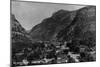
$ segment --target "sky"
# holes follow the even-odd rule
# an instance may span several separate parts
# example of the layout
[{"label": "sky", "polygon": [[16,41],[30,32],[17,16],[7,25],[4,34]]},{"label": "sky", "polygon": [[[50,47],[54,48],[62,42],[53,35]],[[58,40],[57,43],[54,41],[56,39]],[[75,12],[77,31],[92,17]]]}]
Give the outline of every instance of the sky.
[{"label": "sky", "polygon": [[36,25],[42,22],[42,20],[51,16],[52,16],[53,13],[61,9],[67,10],[71,11],[79,9],[85,6],[81,5],[77,5],[67,4],[66,5],[64,4],[60,4],[46,3],[32,2],[17,1],[12,1],[11,6],[11,10],[12,14],[14,14],[16,18],[20,23],[22,26],[23,27],[27,30],[30,30],[31,29]]}]

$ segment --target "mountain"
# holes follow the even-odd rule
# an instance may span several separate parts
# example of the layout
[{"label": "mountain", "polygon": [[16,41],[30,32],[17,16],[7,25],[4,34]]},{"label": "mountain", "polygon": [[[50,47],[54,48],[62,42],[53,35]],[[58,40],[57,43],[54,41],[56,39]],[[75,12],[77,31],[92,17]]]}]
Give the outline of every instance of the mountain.
[{"label": "mountain", "polygon": [[12,26],[11,24],[12,28],[12,31],[15,32],[25,33],[25,29],[23,28],[19,22],[15,17],[14,15],[11,15],[11,22]]},{"label": "mountain", "polygon": [[[92,31],[93,29],[95,34],[95,23],[96,21],[95,16],[96,18],[95,13],[95,6],[88,6],[83,8],[82,8],[78,10],[73,11],[61,10],[58,11],[54,13],[53,14],[51,17],[45,19],[39,24],[32,28],[32,31],[31,29],[30,34],[33,39],[33,41],[41,40],[43,41],[48,40],[46,41],[53,39],[60,39],[73,37],[71,35],[72,34],[71,32],[69,37],[69,35],[67,36],[66,34],[70,34],[69,33],[73,28],[74,32],[73,30],[74,33],[73,34],[75,35],[74,38],[78,36],[78,37],[82,35],[84,38],[83,33],[79,33],[82,28],[82,32],[83,31],[89,30],[88,29]],[[91,26],[91,28],[87,27],[90,26]],[[64,32],[65,30],[66,32],[66,33]],[[85,33],[87,34],[86,31]],[[76,31],[78,32],[75,32]]]},{"label": "mountain", "polygon": [[[12,43],[12,49],[15,49],[12,51],[17,50],[17,47],[19,49],[24,47],[27,46],[29,46],[31,44],[31,38],[30,37],[25,30],[21,25],[17,19],[16,19],[14,15],[11,15],[11,37],[12,41],[11,39]],[[28,44],[29,44],[29,45],[28,45]]]},{"label": "mountain", "polygon": [[63,29],[71,23],[74,18],[76,14],[76,11],[68,11],[64,10],[60,10],[56,12],[50,17],[45,19],[39,24],[32,28],[31,32],[30,30],[30,35],[32,36],[33,40],[40,40],[45,41],[46,40],[47,41],[55,38],[58,32]]},{"label": "mountain", "polygon": [[66,26],[66,28],[62,30],[58,33],[57,38],[60,40],[62,40],[71,41],[69,40],[74,41],[77,42],[75,41],[79,42],[77,44],[79,43],[85,45],[83,44],[90,46],[95,46],[95,41],[96,43],[95,39],[96,41],[96,7],[94,6],[87,6],[89,7],[85,7],[83,8],[78,10],[74,19],[69,26]]}]

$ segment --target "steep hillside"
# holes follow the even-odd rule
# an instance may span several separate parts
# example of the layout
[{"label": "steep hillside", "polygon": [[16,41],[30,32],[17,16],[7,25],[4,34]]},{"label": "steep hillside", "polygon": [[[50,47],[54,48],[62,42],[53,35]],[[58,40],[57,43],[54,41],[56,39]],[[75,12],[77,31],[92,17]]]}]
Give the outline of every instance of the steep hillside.
[{"label": "steep hillside", "polygon": [[[58,39],[60,36],[60,40],[62,38],[66,38],[66,37],[68,38],[73,36],[69,36],[69,35],[65,37],[64,33],[65,35],[64,29],[68,35],[69,33],[67,33],[71,31],[71,29],[75,31],[78,30],[77,32],[73,33],[75,35],[74,37],[78,37],[76,36],[80,37],[82,35],[83,36],[84,38],[83,33],[79,33],[82,28],[82,31],[87,31],[85,30],[90,30],[92,31],[93,29],[95,34],[95,23],[96,21],[95,16],[96,18],[95,13],[95,7],[93,6],[87,6],[89,7],[85,7],[81,9],[74,11],[60,10],[56,12],[50,17],[45,19],[39,24],[34,27],[33,28],[30,33],[31,37],[32,35],[33,41],[36,40],[36,41],[39,40],[43,40],[43,41],[47,40],[47,41],[55,38],[55,40],[57,35]],[[60,30],[63,30],[63,33],[62,31]],[[75,30],[74,28],[75,26]],[[59,31],[60,31],[61,31],[60,33]],[[58,31],[59,33],[58,35]],[[79,34],[80,34],[81,34],[80,36]]]},{"label": "steep hillside", "polygon": [[76,14],[76,11],[68,11],[64,10],[60,10],[56,12],[50,17],[45,19],[39,24],[34,27],[33,28],[30,33],[31,37],[32,35],[33,40],[44,40],[42,41],[49,40],[55,38],[58,32],[63,29],[71,23],[74,18]]},{"label": "steep hillside", "polygon": [[12,43],[12,47],[14,50],[12,51],[17,50],[17,47],[19,49],[25,47],[25,46],[29,46],[31,42],[30,36],[27,34],[25,30],[16,19],[14,15],[11,15],[11,37],[12,41],[11,39]]},{"label": "steep hillside", "polygon": [[88,7],[86,7],[81,9],[77,11],[77,15],[76,16],[69,26],[66,26],[66,28],[59,32],[57,36],[58,39],[61,40],[67,40],[67,41],[71,40],[80,41],[77,43],[81,42],[80,43],[89,45],[90,44],[94,44],[95,46],[95,42],[96,38],[95,40],[96,34],[96,29],[95,31],[96,27],[96,11],[95,13],[96,7],[92,6],[94,7],[90,6]]}]

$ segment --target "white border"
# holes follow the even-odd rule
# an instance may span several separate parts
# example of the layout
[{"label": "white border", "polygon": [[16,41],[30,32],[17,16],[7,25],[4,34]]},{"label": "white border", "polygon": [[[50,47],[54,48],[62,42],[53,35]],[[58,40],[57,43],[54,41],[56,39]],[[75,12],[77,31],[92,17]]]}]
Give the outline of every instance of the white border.
[{"label": "white border", "polygon": [[[0,0],[0,46],[1,44],[0,49],[0,67],[10,67],[10,0]],[[97,36],[96,34],[97,38],[97,45],[96,43],[97,47],[97,61],[95,62],[90,62],[86,63],[88,62],[82,63],[76,63],[64,64],[60,64],[46,65],[39,65],[36,67],[67,67],[65,66],[70,67],[75,67],[73,66],[77,67],[81,67],[79,66],[84,67],[99,67],[100,65],[99,66],[100,62],[99,64],[100,60],[100,42],[99,44],[100,40],[99,42],[100,38],[99,40],[100,36],[100,19],[99,21],[100,13],[99,15],[100,11],[100,9],[99,5],[100,7],[99,3],[100,4],[99,0],[98,1],[96,0],[35,0],[38,2],[47,2],[62,3],[77,4],[92,5],[96,5],[97,11],[96,9],[97,13],[97,18],[96,27],[97,31],[96,29],[97,33],[96,31]],[[26,0],[29,1],[34,1],[32,0]],[[28,66],[31,67],[33,66]]]},{"label": "white border", "polygon": [[15,0],[18,1],[31,1],[44,2],[48,2],[59,3],[63,3],[76,4],[81,4],[92,5],[96,5],[96,0]]}]

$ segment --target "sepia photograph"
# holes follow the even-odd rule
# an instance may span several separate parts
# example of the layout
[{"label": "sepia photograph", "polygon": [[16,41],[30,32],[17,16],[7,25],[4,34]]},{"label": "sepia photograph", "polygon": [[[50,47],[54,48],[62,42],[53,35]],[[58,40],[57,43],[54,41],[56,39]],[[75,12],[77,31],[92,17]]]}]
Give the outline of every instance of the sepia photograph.
[{"label": "sepia photograph", "polygon": [[55,3],[43,2],[27,1],[23,1],[11,0],[11,9],[10,16],[11,24],[10,22],[11,28],[11,67],[24,66],[44,65],[57,64],[73,63],[90,62],[95,62],[96,60],[96,6],[94,5],[88,5],[75,4]]}]

